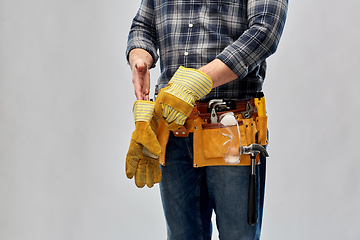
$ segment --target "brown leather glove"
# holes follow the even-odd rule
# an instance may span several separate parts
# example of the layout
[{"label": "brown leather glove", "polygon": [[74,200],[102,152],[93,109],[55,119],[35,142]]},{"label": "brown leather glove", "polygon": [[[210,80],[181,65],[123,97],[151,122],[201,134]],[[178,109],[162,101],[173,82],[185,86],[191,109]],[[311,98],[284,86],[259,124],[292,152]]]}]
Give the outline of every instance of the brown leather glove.
[{"label": "brown leather glove", "polygon": [[137,143],[133,140],[131,140],[129,150],[127,154],[126,161],[126,174],[129,179],[132,179],[135,175],[135,185],[139,188],[143,188],[146,184],[149,188],[153,187],[155,183],[159,183],[161,180],[161,174],[160,165],[158,159],[152,158],[148,156],[143,153],[143,146]]},{"label": "brown leather glove", "polygon": [[160,166],[158,159],[161,153],[161,147],[156,137],[155,133],[157,129],[158,122],[153,116],[154,106],[154,102],[139,100],[135,102],[133,110],[135,121],[135,129],[133,133],[126,159],[126,176],[131,180],[135,175],[135,183],[137,187],[141,188],[145,186],[145,184],[150,188],[161,181],[161,173]]}]

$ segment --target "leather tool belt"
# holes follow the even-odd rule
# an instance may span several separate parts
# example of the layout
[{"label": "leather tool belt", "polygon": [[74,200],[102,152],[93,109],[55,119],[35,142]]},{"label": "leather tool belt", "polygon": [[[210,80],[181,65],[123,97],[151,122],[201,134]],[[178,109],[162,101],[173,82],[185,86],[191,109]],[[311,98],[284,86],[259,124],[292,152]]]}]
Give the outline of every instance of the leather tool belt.
[{"label": "leather tool belt", "polygon": [[[217,120],[221,114],[228,112],[233,112],[238,122],[240,133],[241,142],[242,146],[247,146],[253,143],[258,143],[265,146],[268,142],[267,135],[267,116],[258,116],[257,108],[254,103],[254,99],[244,101],[220,100],[221,99],[208,102],[196,102],[195,106],[191,114],[187,120],[184,126],[173,132],[175,137],[187,137],[190,131],[193,133],[193,158],[193,167],[214,166],[218,166],[222,165],[231,166],[246,166],[251,164],[250,155],[241,155],[239,164],[229,164],[225,162],[221,152],[221,146],[224,141],[224,136],[219,132]],[[170,132],[165,123],[160,120],[157,135],[158,139],[163,151],[159,159],[161,165],[165,165],[165,159],[166,147]],[[257,157],[257,164],[261,163],[258,155]]]}]

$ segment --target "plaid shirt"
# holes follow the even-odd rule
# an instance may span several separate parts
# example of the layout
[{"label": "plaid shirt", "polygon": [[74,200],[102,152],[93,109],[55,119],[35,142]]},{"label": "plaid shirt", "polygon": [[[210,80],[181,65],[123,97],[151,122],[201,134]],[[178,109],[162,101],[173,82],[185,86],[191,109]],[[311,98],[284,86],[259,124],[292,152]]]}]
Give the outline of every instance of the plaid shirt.
[{"label": "plaid shirt", "polygon": [[161,74],[158,81],[159,89],[165,87],[179,66],[197,69],[217,58],[224,62],[239,78],[214,89],[206,96],[202,100],[217,98],[229,98],[241,100],[253,98],[256,92],[261,91],[265,76],[266,66],[265,59],[275,52],[284,26],[287,10],[288,0],[160,0],[143,0],[138,12],[133,20],[128,39],[128,43],[126,52],[127,56],[132,49],[139,48],[147,50],[153,58],[155,65],[160,55],[160,62]]}]

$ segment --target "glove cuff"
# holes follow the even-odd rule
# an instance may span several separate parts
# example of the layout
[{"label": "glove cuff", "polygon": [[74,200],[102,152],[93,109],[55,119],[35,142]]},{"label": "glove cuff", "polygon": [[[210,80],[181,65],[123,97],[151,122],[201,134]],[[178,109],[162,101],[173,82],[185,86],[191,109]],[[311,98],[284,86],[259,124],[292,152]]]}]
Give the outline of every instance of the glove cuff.
[{"label": "glove cuff", "polygon": [[176,84],[178,84],[187,88],[195,95],[195,100],[197,100],[203,97],[208,94],[211,90],[213,85],[213,81],[212,80],[209,76],[202,72],[198,70],[191,68],[187,68],[180,66],[171,79],[169,83],[169,85]]},{"label": "glove cuff", "polygon": [[134,104],[133,108],[134,120],[136,122],[142,121],[146,122],[150,122],[153,115],[154,109],[154,103],[150,101],[141,100],[137,100]]},{"label": "glove cuff", "polygon": [[166,120],[163,118],[163,114],[162,103],[165,104],[173,109],[187,116],[189,116],[190,115],[192,110],[193,110],[193,106],[189,104],[188,104],[181,99],[178,98],[173,95],[166,92],[166,87],[165,89],[161,89],[159,94],[155,102],[156,107],[155,108],[154,114],[158,120]]},{"label": "glove cuff", "polygon": [[198,98],[198,96],[194,93],[185,85],[179,84],[177,83],[173,83],[170,88],[167,88],[164,92],[168,93],[180,99],[193,107],[195,103],[195,102]]}]

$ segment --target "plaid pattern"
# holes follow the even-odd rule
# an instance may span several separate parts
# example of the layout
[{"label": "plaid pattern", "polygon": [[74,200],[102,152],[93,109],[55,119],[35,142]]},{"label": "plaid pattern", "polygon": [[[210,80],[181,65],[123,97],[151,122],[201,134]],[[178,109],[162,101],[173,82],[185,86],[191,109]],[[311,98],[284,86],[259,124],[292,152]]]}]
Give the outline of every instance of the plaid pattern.
[{"label": "plaid pattern", "polygon": [[129,34],[126,55],[134,48],[142,48],[148,51],[152,56],[155,64],[160,56],[160,63],[161,73],[158,83],[159,89],[167,86],[170,79],[180,66],[197,69],[217,58],[224,62],[239,78],[214,89],[201,100],[206,100],[214,98],[232,98],[241,100],[253,98],[255,93],[261,91],[265,76],[266,68],[266,63],[265,59],[275,52],[285,23],[288,0],[149,0],[142,0],[139,10],[133,21]]}]

